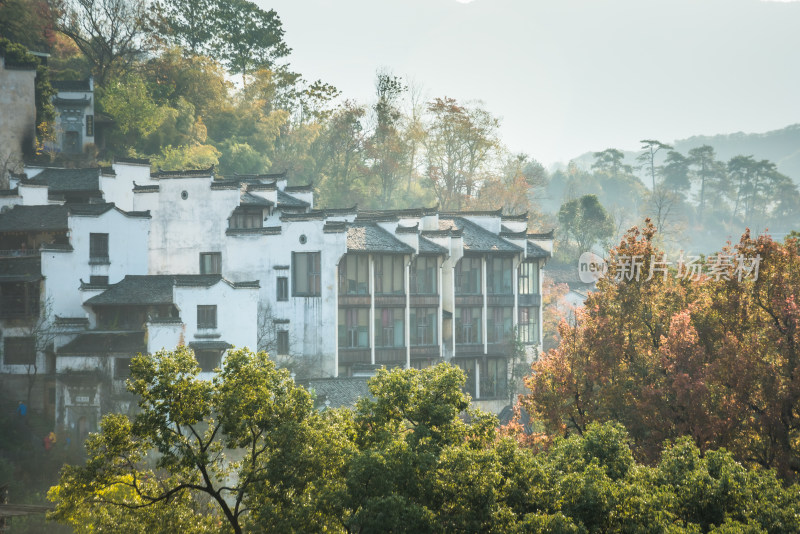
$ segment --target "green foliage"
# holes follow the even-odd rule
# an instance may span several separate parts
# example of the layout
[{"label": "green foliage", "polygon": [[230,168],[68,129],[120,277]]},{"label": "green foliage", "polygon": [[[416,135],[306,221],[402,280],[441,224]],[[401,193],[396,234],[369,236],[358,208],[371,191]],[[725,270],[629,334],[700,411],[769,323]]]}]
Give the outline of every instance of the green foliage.
[{"label": "green foliage", "polygon": [[497,418],[469,408],[469,399],[461,390],[465,379],[462,370],[445,364],[422,370],[382,370],[368,383],[372,397],[361,400],[356,409],[313,410],[310,395],[261,354],[233,350],[212,381],[199,380],[192,352],[183,348],[137,359],[132,363],[130,389],[140,396],[140,411],[133,420],[114,414],[104,417],[100,432],[87,441],[88,460],[83,467],[64,467],[60,483],[48,494],[57,505],[50,518],[75,526],[77,532],[98,532],[115,526],[123,532],[414,532],[551,532],[555,533],[630,532],[676,533],[681,532],[791,532],[800,529],[800,487],[783,487],[772,471],[749,471],[724,450],[701,453],[688,438],[669,445],[655,468],[635,463],[629,436],[619,424],[589,424],[581,436],[555,439],[549,448],[527,448],[496,431]]},{"label": "green foliage", "polygon": [[613,235],[614,229],[612,220],[595,195],[586,195],[580,198],[569,201],[562,205],[558,213],[558,218],[567,240],[573,240],[577,247],[578,255],[589,250],[596,244],[605,242]]},{"label": "green foliage", "polygon": [[[730,260],[715,275],[693,280],[685,273],[651,271],[662,254],[655,242],[655,229],[649,221],[645,229],[632,229],[610,255],[609,274],[598,283],[598,291],[590,296],[576,325],[561,325],[561,345],[533,365],[533,373],[526,382],[532,394],[526,397],[527,407],[545,423],[550,433],[582,433],[591,421],[621,421],[635,439],[637,456],[654,461],[665,440],[690,435],[701,450],[727,447],[739,461],[777,470],[787,480],[796,480],[800,468],[797,418],[794,409],[799,393],[795,376],[798,359],[796,297],[800,291],[800,258],[795,240],[789,238],[784,245],[764,236],[754,239],[747,232],[736,246],[719,253]],[[735,272],[740,255],[745,266],[759,258],[759,275],[739,277]],[[633,258],[642,258],[640,276],[622,276],[618,269]]]},{"label": "green foliage", "polygon": [[38,142],[42,143],[49,134],[48,124],[52,123],[55,117],[55,109],[50,99],[57,93],[50,83],[49,70],[37,57],[29,53],[23,45],[14,43],[8,39],[0,36],[0,54],[4,57],[7,64],[32,67],[36,69],[36,76],[34,88],[36,105]]}]

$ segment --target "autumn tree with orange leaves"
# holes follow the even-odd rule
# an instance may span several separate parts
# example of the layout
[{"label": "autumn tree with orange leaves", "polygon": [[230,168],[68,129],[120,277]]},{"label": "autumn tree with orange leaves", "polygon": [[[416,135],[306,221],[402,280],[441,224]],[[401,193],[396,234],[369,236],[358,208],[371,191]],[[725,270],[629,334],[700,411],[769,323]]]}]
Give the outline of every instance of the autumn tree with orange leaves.
[{"label": "autumn tree with orange leaves", "polygon": [[[534,364],[526,383],[531,393],[521,400],[530,413],[541,420],[551,435],[583,434],[591,422],[616,420],[624,424],[635,444],[635,453],[643,460],[654,461],[666,441],[689,435],[701,451],[725,447],[746,464],[775,469],[786,480],[796,480],[800,471],[800,340],[798,300],[800,293],[800,242],[793,236],[780,243],[767,236],[752,238],[748,230],[739,243],[705,259],[706,274],[691,277],[686,265],[671,265],[654,243],[655,229],[649,220],[643,229],[632,228],[610,255],[609,275],[598,282],[598,291],[589,297],[575,325],[560,324],[561,345]],[[739,271],[738,257],[757,265],[758,271]],[[630,270],[632,257],[641,258],[639,277]]]}]

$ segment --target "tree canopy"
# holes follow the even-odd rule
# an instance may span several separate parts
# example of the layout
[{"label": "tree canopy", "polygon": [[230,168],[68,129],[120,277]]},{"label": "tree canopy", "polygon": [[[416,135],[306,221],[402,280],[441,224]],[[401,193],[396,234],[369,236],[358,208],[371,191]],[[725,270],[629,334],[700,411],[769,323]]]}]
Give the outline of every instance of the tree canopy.
[{"label": "tree canopy", "polygon": [[800,529],[800,489],[796,485],[784,487],[771,470],[748,470],[727,451],[701,450],[688,437],[667,442],[660,458],[652,468],[637,462],[628,433],[620,424],[587,423],[579,434],[555,438],[547,448],[520,433],[518,424],[498,430],[495,416],[470,408],[470,398],[462,391],[465,377],[461,369],[445,364],[422,370],[381,370],[369,383],[370,398],[362,398],[355,408],[314,410],[311,396],[261,353],[234,350],[211,381],[201,380],[191,350],[181,349],[138,358],[132,363],[129,389],[139,396],[139,412],[131,418],[118,414],[105,415],[99,432],[86,441],[88,458],[84,466],[67,466],[48,496],[57,503],[51,519],[72,525],[78,533],[112,529],[124,532],[415,532],[735,532],[786,532]]}]

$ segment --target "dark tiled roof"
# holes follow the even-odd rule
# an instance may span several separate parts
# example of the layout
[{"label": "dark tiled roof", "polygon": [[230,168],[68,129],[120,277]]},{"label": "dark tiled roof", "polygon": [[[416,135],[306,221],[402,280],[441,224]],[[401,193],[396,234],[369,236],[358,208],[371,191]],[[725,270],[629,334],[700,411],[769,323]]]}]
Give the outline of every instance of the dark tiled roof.
[{"label": "dark tiled roof", "polygon": [[273,202],[267,199],[252,194],[248,192],[241,193],[240,200],[241,204],[245,205],[249,205],[264,206],[268,207],[273,205]]},{"label": "dark tiled roof", "polygon": [[110,166],[102,166],[100,167],[101,171],[102,176],[116,176],[116,171]]},{"label": "dark tiled roof", "polygon": [[190,347],[195,350],[226,350],[233,345],[223,341],[215,340],[213,341],[193,341],[189,343]]},{"label": "dark tiled roof", "polygon": [[12,257],[0,259],[0,282],[28,282],[42,279],[41,270],[41,261],[39,256],[25,256],[21,257]]},{"label": "dark tiled roof", "polygon": [[359,211],[359,216],[367,217],[375,217],[394,216],[400,218],[416,218],[428,215],[433,215],[437,213],[438,209],[438,205],[428,208],[415,208],[392,210],[363,210]]},{"label": "dark tiled roof", "polygon": [[316,394],[316,398],[315,407],[320,408],[326,406],[331,408],[346,407],[354,407],[357,401],[362,397],[373,398],[368,388],[368,377],[350,377],[348,378],[312,379],[305,381],[305,384],[309,390],[313,390]]},{"label": "dark tiled roof", "polygon": [[540,239],[544,240],[547,239],[551,239],[551,241],[554,237],[554,230],[551,229],[549,232],[539,233],[528,233],[527,237],[530,239]]},{"label": "dark tiled roof", "polygon": [[277,200],[279,206],[302,207],[310,207],[309,203],[302,200],[296,198],[282,191],[278,190]]},{"label": "dark tiled roof", "polygon": [[327,221],[323,228],[323,233],[342,233],[347,231],[347,223],[344,221]]},{"label": "dark tiled roof", "polygon": [[325,214],[328,216],[335,216],[340,215],[351,214],[355,215],[357,212],[357,205],[353,205],[355,206],[344,208],[325,208]]},{"label": "dark tiled roof", "polygon": [[287,186],[284,189],[285,192],[290,193],[309,193],[313,191],[313,185],[310,183],[305,185]]},{"label": "dark tiled roof", "polygon": [[516,215],[506,214],[501,215],[501,220],[504,221],[523,222],[527,222],[528,218],[528,214],[526,211],[525,213]]},{"label": "dark tiled roof", "polygon": [[419,254],[428,254],[445,255],[450,252],[444,247],[430,241],[421,236],[420,235],[419,242]]},{"label": "dark tiled roof", "polygon": [[417,234],[419,229],[419,223],[418,223],[413,226],[409,227],[407,227],[398,225],[395,231],[396,234],[406,233],[409,234]]},{"label": "dark tiled roof", "polygon": [[520,248],[504,240],[497,235],[464,218],[458,217],[450,219],[440,219],[440,228],[445,229],[459,228],[463,230],[463,234],[464,250],[471,252],[507,252],[512,253],[521,251]]},{"label": "dark tiled roof", "polygon": [[521,239],[525,239],[527,236],[527,232],[528,231],[524,230],[517,232],[512,231],[503,225],[501,231],[499,235],[504,238]]},{"label": "dark tiled roof", "polygon": [[367,252],[388,253],[409,254],[415,252],[412,248],[399,240],[393,235],[377,225],[368,223],[364,224],[355,223],[349,226],[347,232],[347,250],[350,252]]},{"label": "dark tiled roof", "polygon": [[142,276],[132,275],[127,275],[123,280],[110,286],[106,291],[87,300],[84,304],[91,305],[150,305],[169,304],[173,302],[173,288],[175,284],[174,276],[168,275],[146,275]]},{"label": "dark tiled roof", "polygon": [[81,334],[67,344],[59,348],[57,352],[60,355],[105,354],[136,354],[146,351],[145,332],[138,331],[136,332],[92,332]]},{"label": "dark tiled roof", "polygon": [[131,164],[136,165],[150,166],[150,160],[146,158],[119,157],[115,157],[114,160],[115,163]]},{"label": "dark tiled roof", "polygon": [[159,185],[137,185],[134,181],[133,193],[157,192],[161,189]]},{"label": "dark tiled roof", "polygon": [[91,91],[91,90],[88,78],[83,80],[53,80],[50,82],[53,88],[59,91],[72,92],[87,91]]},{"label": "dark tiled roof", "polygon": [[273,226],[269,227],[247,228],[230,228],[226,229],[226,235],[280,235],[282,230],[282,226]]},{"label": "dark tiled roof", "polygon": [[527,243],[527,258],[545,258],[550,257],[550,253],[538,245],[529,241]]},{"label": "dark tiled roof", "polygon": [[57,193],[80,191],[99,191],[99,185],[100,167],[94,168],[75,169],[57,168],[46,168],[41,172],[31,179],[23,182],[35,185],[47,185],[50,192]]},{"label": "dark tiled roof", "polygon": [[320,210],[311,210],[313,211],[298,213],[282,213],[280,217],[280,221],[305,221],[320,220],[320,221],[325,219],[325,212]]},{"label": "dark tiled roof", "polygon": [[245,186],[247,191],[273,191],[277,190],[277,185],[274,181],[270,183],[249,183]]},{"label": "dark tiled roof", "polygon": [[240,185],[239,182],[230,180],[215,180],[211,182],[210,187],[213,190],[227,190],[240,189]]},{"label": "dark tiled roof", "polygon": [[11,189],[4,189],[0,190],[0,196],[5,197],[15,196],[19,196],[18,188],[15,188]]},{"label": "dark tiled roof", "polygon": [[54,323],[58,326],[67,327],[81,327],[88,328],[89,324],[89,319],[85,317],[63,317],[56,315]]},{"label": "dark tiled roof", "polygon": [[276,173],[254,174],[240,174],[234,173],[234,179],[243,179],[270,180],[274,180],[285,177],[288,171],[284,171]]},{"label": "dark tiled roof", "polygon": [[16,205],[10,210],[0,215],[0,232],[17,231],[66,231],[68,228],[68,208],[65,206],[48,205],[42,206],[26,206]]},{"label": "dark tiled roof", "polygon": [[363,222],[396,222],[401,218],[397,215],[389,212],[366,213],[366,212],[359,211],[356,220]]},{"label": "dark tiled roof", "polygon": [[477,210],[449,212],[439,212],[440,217],[445,218],[459,218],[465,216],[483,216],[502,217],[502,209],[496,210]]},{"label": "dark tiled roof", "polygon": [[440,226],[450,226],[450,228],[443,229],[437,230],[425,230],[421,231],[420,235],[428,237],[462,237],[463,233],[461,229],[456,227],[452,224],[444,224],[440,223]]},{"label": "dark tiled roof", "polygon": [[72,204],[68,206],[68,211],[70,215],[85,216],[99,216],[113,209],[128,217],[141,218],[150,218],[150,211],[131,211],[127,212],[116,207],[114,203],[90,203],[88,204]]},{"label": "dark tiled roof", "polygon": [[86,216],[98,216],[107,212],[115,207],[114,203],[91,203],[87,204],[75,204],[68,206],[69,215]]},{"label": "dark tiled roof", "polygon": [[205,177],[209,177],[213,175],[214,167],[213,165],[206,169],[190,169],[170,171],[165,171],[160,168],[157,172],[151,173],[151,177],[156,179],[179,178]]}]

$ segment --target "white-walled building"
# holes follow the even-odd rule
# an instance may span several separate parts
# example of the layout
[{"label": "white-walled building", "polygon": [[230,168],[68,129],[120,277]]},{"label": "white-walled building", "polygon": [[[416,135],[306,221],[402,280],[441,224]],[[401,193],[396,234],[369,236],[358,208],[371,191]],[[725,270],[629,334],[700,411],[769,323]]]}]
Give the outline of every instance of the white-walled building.
[{"label": "white-walled building", "polygon": [[[541,272],[552,247],[552,234],[527,234],[528,215],[505,215],[500,212],[441,212],[436,208],[383,211],[315,208],[311,186],[287,187],[284,174],[215,178],[212,170],[151,172],[145,160],[118,160],[112,167],[80,170],[27,168],[0,197],[0,246],[11,265],[24,246],[25,259],[13,271],[18,284],[30,284],[27,299],[40,305],[26,313],[38,317],[46,301],[50,322],[58,330],[50,350],[54,380],[53,409],[59,425],[75,429],[78,434],[94,429],[101,412],[127,409],[123,382],[130,356],[183,344],[193,348],[204,371],[224,363],[224,351],[231,345],[263,349],[305,379],[330,379],[371,375],[380,366],[424,367],[445,360],[461,366],[468,376],[467,391],[487,408],[499,411],[512,397],[507,383],[512,364],[535,357],[541,346]],[[514,332],[526,348],[524,356],[514,352]],[[5,351],[2,372],[14,372],[7,364]]]}]

